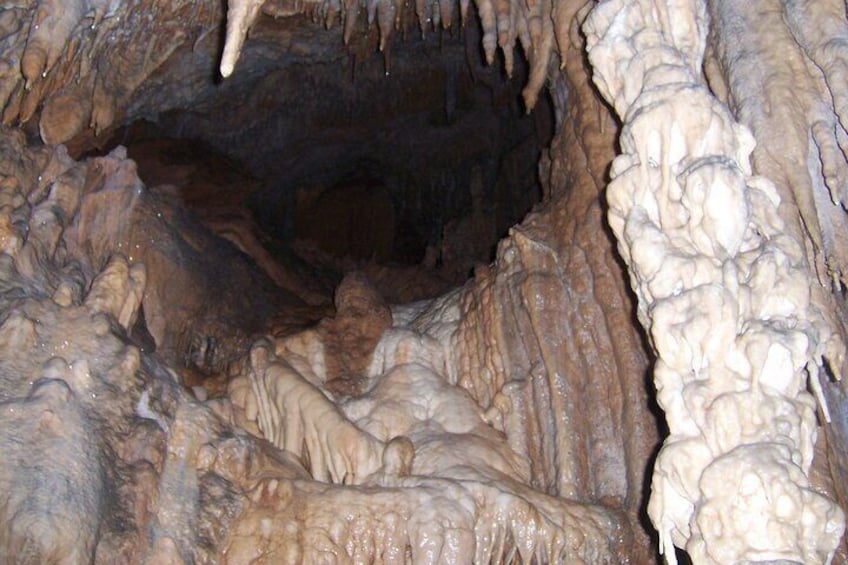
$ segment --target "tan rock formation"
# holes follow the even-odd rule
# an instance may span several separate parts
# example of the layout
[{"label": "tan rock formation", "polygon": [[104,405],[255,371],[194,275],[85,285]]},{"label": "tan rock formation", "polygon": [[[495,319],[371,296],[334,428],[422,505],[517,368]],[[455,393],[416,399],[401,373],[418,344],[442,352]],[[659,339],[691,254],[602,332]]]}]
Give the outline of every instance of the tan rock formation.
[{"label": "tan rock formation", "polygon": [[[686,551],[694,563],[784,561],[814,563],[845,562],[844,509],[848,499],[848,400],[844,384],[846,247],[847,117],[845,85],[846,7],[836,1],[464,0],[157,1],[21,0],[0,5],[0,488],[0,563],[397,563],[520,562],[645,563]],[[300,210],[306,229],[291,222],[306,187],[337,187]],[[296,239],[305,235],[354,258],[330,257]],[[515,164],[516,155],[540,157],[537,179]],[[505,234],[488,266],[493,237],[537,204]],[[386,298],[414,295],[424,300],[397,306]],[[471,270],[474,275],[457,289],[444,286]],[[646,509],[660,538],[643,523]]]}]

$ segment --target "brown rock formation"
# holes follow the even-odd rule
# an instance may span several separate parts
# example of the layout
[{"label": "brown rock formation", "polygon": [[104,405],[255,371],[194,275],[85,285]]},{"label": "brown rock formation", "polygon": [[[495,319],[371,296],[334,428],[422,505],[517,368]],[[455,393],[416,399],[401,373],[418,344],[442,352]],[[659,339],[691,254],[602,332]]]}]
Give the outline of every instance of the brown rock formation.
[{"label": "brown rock formation", "polygon": [[677,546],[698,563],[847,560],[843,536],[848,472],[848,398],[839,377],[845,365],[846,181],[845,8],[841,2],[586,0],[501,1],[282,0],[179,1],[21,0],[0,8],[0,563],[609,562],[675,561]]}]

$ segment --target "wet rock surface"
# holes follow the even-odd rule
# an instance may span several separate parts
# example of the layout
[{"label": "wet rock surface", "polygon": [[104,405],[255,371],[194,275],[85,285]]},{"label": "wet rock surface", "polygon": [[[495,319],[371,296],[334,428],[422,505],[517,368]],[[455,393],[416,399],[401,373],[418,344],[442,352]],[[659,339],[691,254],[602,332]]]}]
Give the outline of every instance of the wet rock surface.
[{"label": "wet rock surface", "polygon": [[580,1],[298,2],[123,2],[30,0],[0,6],[0,546],[0,561],[17,563],[650,562],[683,548],[696,563],[767,559],[844,562],[846,395],[838,378],[844,369],[845,175],[841,42],[848,28],[840,2],[721,2]]}]

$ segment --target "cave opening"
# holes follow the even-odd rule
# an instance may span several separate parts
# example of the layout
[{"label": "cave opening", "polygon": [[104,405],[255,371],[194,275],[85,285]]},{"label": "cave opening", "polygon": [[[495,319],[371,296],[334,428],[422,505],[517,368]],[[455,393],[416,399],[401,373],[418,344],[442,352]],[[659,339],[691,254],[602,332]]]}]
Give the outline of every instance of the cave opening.
[{"label": "cave opening", "polygon": [[[373,48],[374,33],[365,26],[349,45],[335,44],[317,63],[279,39],[282,32],[318,27],[310,22],[279,23],[265,17],[258,22],[242,55],[242,66],[225,81],[193,86],[176,108],[151,107],[149,97],[139,95],[134,111],[144,118],[113,133],[108,149],[122,143],[139,165],[139,174],[148,185],[188,182],[167,167],[192,167],[191,160],[210,161],[219,153],[224,169],[230,161],[233,171],[194,182],[184,189],[184,203],[211,223],[238,208],[248,211],[262,234],[261,241],[275,259],[290,266],[297,265],[336,284],[344,271],[366,264],[390,267],[422,266],[446,283],[439,290],[464,282],[476,266],[492,262],[496,243],[541,200],[542,190],[537,163],[555,135],[552,100],[545,91],[531,112],[527,112],[520,92],[527,79],[528,65],[519,57],[509,78],[500,65],[486,65],[480,46],[480,26],[473,17],[461,31],[445,30],[422,37],[415,31],[392,48],[390,73],[383,58]],[[174,68],[166,66],[159,74],[171,76]],[[172,67],[188,64],[177,57]],[[178,147],[179,140],[197,149]],[[203,183],[210,185],[208,194],[202,194]]]},{"label": "cave opening", "polygon": [[846,29],[844,3],[611,0],[136,0],[29,0],[0,6],[0,453],[0,561],[21,556],[44,563],[579,562],[583,563],[724,562],[845,562],[846,385],[817,378],[819,364],[845,373],[844,247],[848,137],[844,125],[844,57],[834,57]]}]

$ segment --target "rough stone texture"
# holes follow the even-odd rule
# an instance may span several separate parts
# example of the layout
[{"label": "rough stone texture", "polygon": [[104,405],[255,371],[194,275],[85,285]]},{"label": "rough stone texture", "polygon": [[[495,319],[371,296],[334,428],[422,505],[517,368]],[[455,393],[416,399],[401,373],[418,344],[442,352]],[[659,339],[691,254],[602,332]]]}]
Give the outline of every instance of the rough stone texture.
[{"label": "rough stone texture", "polygon": [[[778,212],[784,221],[786,231],[798,240],[807,242],[807,259],[817,276],[819,284],[811,284],[811,299],[828,318],[828,323],[845,336],[845,302],[844,297],[846,262],[845,238],[847,217],[844,210],[845,171],[848,164],[843,153],[847,138],[844,122],[844,90],[836,82],[843,65],[840,48],[846,25],[844,10],[829,2],[818,3],[792,2],[785,5],[769,2],[746,3],[710,4],[714,24],[711,29],[717,65],[710,81],[724,83],[728,103],[739,121],[750,127],[757,141],[751,160],[754,170],[772,180],[780,198]],[[821,488],[831,488],[844,507],[848,503],[846,458],[837,446],[844,446],[848,434],[845,386],[823,377],[822,386],[832,420],[823,430],[827,433],[833,486],[823,483]],[[738,26],[755,20],[769,30],[768,34],[739,35]],[[838,376],[845,372],[845,366],[834,359],[830,368],[831,374]],[[729,36],[744,37],[744,41],[726,41]],[[780,112],[767,112],[766,108],[780,108]],[[757,88],[766,81],[771,88]]]},{"label": "rough stone texture", "polygon": [[336,314],[332,319],[324,321],[319,330],[325,347],[326,382],[325,386],[329,392],[337,396],[357,396],[362,393],[361,384],[371,360],[371,355],[384,331],[392,326],[392,315],[388,306],[362,273],[354,272],[347,275],[340,284],[335,295]]},{"label": "rough stone texture", "polygon": [[546,167],[549,205],[526,218],[500,246],[497,260],[491,268],[482,270],[462,299],[457,345],[452,348],[457,381],[483,406],[498,411],[512,446],[531,462],[531,484],[546,492],[575,499],[614,502],[631,511],[634,522],[642,504],[646,465],[657,438],[656,423],[650,411],[646,385],[647,362],[638,334],[633,331],[633,312],[622,275],[603,224],[601,193],[604,172],[612,158],[615,127],[608,113],[584,82],[589,78],[578,55],[583,43],[575,26],[570,35],[567,77],[554,84],[555,100],[569,99],[569,108],[557,107],[563,118]]},{"label": "rough stone texture", "polygon": [[129,3],[98,0],[75,0],[67,3],[52,0],[44,2],[29,1],[7,4],[2,10],[3,63],[0,96],[4,124],[26,123],[40,113],[36,120],[43,139],[49,143],[61,143],[80,135],[90,136],[113,126],[125,110],[129,95],[183,43],[191,43],[212,32],[221,16],[217,2],[197,2]]},{"label": "rough stone texture", "polygon": [[[3,256],[3,321],[0,331],[4,354],[0,370],[4,463],[2,467],[2,560],[21,563],[160,562],[167,557],[208,562],[243,502],[242,489],[225,476],[200,470],[198,461],[219,460],[233,444],[241,444],[239,459],[249,467],[265,461],[270,473],[291,478],[299,476],[298,467],[276,453],[269,458],[260,444],[227,429],[209,407],[196,404],[176,381],[174,373],[135,345],[126,333],[137,313],[145,284],[144,268],[115,251],[104,269],[91,280],[66,250],[67,221],[76,217],[85,179],[102,181],[104,177],[69,159],[60,151],[27,151],[19,134],[3,131],[2,152],[19,158],[5,161],[3,197],[17,204],[17,210],[3,209],[33,222],[21,244]],[[249,480],[250,473],[240,472],[239,480]]]},{"label": "rough stone texture", "polygon": [[[321,2],[25,0],[0,6],[0,106],[7,129],[0,131],[0,414],[0,559],[21,562],[392,562],[523,561],[644,562],[684,544],[696,562],[770,558],[823,561],[839,540],[841,515],[826,495],[846,504],[848,420],[845,386],[822,376],[820,402],[833,421],[815,441],[815,415],[802,372],[805,362],[829,354],[834,377],[844,370],[837,350],[844,339],[845,193],[844,6],[838,2],[587,2],[579,0],[420,2]],[[368,199],[395,223],[391,257],[405,259],[404,269],[281,246],[292,242],[299,202],[314,222],[315,210],[348,186],[379,190]],[[708,256],[742,264],[742,285],[758,289],[742,301],[739,337],[758,335],[738,356],[726,341],[711,349],[710,377],[683,411],[667,381],[688,351],[677,346],[727,322],[705,297],[690,301],[692,316],[678,328],[656,303],[686,294],[716,271]],[[253,175],[201,179],[167,160],[174,154],[140,155],[143,183],[118,143],[135,140],[130,120],[149,119],[155,135],[202,137],[206,144],[243,160]],[[711,457],[659,458],[654,499],[679,487],[697,504],[651,508],[663,539],[659,549],[639,523],[661,427],[653,413],[650,355],[675,444],[684,434]],[[687,179],[684,202],[669,192],[659,200],[689,216],[663,215],[644,248],[633,222],[659,209],[628,205],[626,189],[603,194],[609,177],[623,178],[627,156],[612,164],[617,148],[648,167],[639,197],[658,184],[650,156],[670,188]],[[650,14],[639,32],[588,63],[581,26],[593,7],[595,24],[617,7],[614,39],[630,14]],[[673,121],[653,110],[626,111],[646,87],[664,85],[684,68]],[[706,107],[722,118],[705,122],[739,150],[683,144],[690,120]],[[535,161],[552,123],[555,137],[540,161],[543,201],[501,241],[489,266],[491,238],[516,222],[535,201]],[[384,296],[427,296],[473,269],[475,276],[461,288],[413,305],[387,307]],[[306,233],[335,249],[360,251],[352,241],[331,245],[353,215]],[[744,206],[710,205],[698,185],[737,187]],[[608,212],[638,297],[631,297],[605,219]],[[743,378],[726,391],[716,377],[726,357]],[[728,509],[740,499],[739,513],[763,511],[743,532]],[[713,174],[701,176],[686,156],[705,153]],[[390,230],[373,230],[379,258],[386,258]],[[622,119],[623,131],[592,87],[592,76]],[[343,283],[332,311],[329,293],[350,269],[366,272]],[[749,140],[732,120],[748,125],[758,143],[747,170]],[[518,117],[550,96],[551,112]],[[755,386],[745,361],[769,368]],[[668,125],[675,141],[662,148],[653,143]],[[283,244],[267,248],[268,235],[281,236]],[[774,424],[748,426],[754,415]]]},{"label": "rough stone texture", "polygon": [[[658,400],[666,415],[670,431],[655,463],[649,514],[660,535],[660,550],[669,562],[676,562],[673,546],[684,547],[694,560],[705,563],[775,560],[818,562],[831,561],[846,525],[843,511],[808,482],[817,434],[813,400],[806,386],[817,392],[825,419],[829,418],[818,375],[826,357],[839,367],[845,347],[812,296],[815,285],[799,238],[794,238],[776,212],[780,197],[768,179],[752,176],[749,158],[754,142],[748,130],[733,121],[726,107],[710,96],[698,77],[707,35],[706,4],[698,2],[681,3],[659,9],[649,1],[626,4],[610,2],[593,11],[585,26],[597,86],[624,121],[620,142],[622,154],[614,160],[608,192],[609,219],[638,295],[640,320],[650,332],[651,343],[658,356],[654,372]],[[629,53],[622,47],[638,39],[640,51]]]},{"label": "rough stone texture", "polygon": [[[71,253],[80,258],[88,272],[96,272],[115,252],[125,254],[130,263],[145,265],[148,273],[146,289],[142,303],[147,328],[164,360],[179,368],[196,368],[207,372],[226,373],[230,365],[246,353],[250,337],[264,330],[285,305],[298,306],[299,300],[276,285],[228,241],[215,237],[203,227],[197,217],[183,209],[178,199],[165,186],[148,190],[137,177],[134,162],[125,159],[125,152],[119,148],[108,156],[91,161],[78,213],[73,219],[67,244]],[[105,215],[102,210],[116,210]],[[237,289],[251,289],[243,293]]]}]

